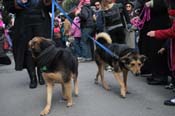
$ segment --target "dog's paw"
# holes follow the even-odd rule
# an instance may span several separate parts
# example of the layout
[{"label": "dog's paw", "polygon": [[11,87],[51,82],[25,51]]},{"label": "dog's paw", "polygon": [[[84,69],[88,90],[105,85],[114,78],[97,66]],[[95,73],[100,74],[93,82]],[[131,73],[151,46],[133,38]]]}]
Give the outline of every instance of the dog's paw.
[{"label": "dog's paw", "polygon": [[65,96],[62,96],[62,100],[67,101],[69,99]]},{"label": "dog's paw", "polygon": [[98,80],[96,79],[94,79],[94,83],[97,84],[98,84]]},{"label": "dog's paw", "polygon": [[40,116],[44,116],[48,114],[50,111],[50,107],[48,106],[46,106],[42,112],[41,111]]},{"label": "dog's paw", "polygon": [[125,99],[126,97],[127,96],[120,95],[121,98]]},{"label": "dog's paw", "polygon": [[103,89],[106,89],[104,90],[111,91],[111,88],[109,87]]},{"label": "dog's paw", "polygon": [[126,94],[131,94],[131,92],[127,91]]},{"label": "dog's paw", "polygon": [[111,87],[104,85],[106,86],[103,86],[104,89],[108,91],[112,90],[111,89]]},{"label": "dog's paw", "polygon": [[121,97],[124,98],[126,97],[126,90],[121,88],[120,93]]},{"label": "dog's paw", "polygon": [[75,93],[74,96],[77,97],[80,95]]},{"label": "dog's paw", "polygon": [[71,102],[69,103],[67,103],[67,107],[72,107],[73,103]]},{"label": "dog's paw", "polygon": [[74,96],[77,97],[78,97],[79,93],[78,88],[74,90]]}]

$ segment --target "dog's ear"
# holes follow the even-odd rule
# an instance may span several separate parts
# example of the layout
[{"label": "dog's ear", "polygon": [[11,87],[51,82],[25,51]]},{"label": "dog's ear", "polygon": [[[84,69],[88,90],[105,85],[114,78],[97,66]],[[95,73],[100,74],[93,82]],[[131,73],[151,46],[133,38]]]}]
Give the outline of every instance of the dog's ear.
[{"label": "dog's ear", "polygon": [[149,58],[144,55],[140,55],[140,57],[139,57],[141,62],[143,63]]},{"label": "dog's ear", "polygon": [[120,59],[120,62],[124,64],[129,64],[131,60],[130,59],[129,57],[125,57],[125,58]]},{"label": "dog's ear", "polygon": [[53,40],[47,39],[43,39],[40,44],[40,47],[43,51],[46,47],[47,48],[52,45],[55,45],[55,42]]}]

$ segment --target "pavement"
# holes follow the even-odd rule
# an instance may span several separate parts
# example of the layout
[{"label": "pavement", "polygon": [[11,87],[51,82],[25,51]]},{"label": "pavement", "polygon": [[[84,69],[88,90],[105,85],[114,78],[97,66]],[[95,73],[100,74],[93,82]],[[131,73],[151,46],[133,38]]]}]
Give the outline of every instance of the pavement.
[{"label": "pavement", "polygon": [[[61,100],[61,87],[59,84],[55,85],[53,95],[51,112],[47,116],[175,116],[175,106],[167,106],[163,105],[163,101],[175,95],[171,90],[164,89],[164,86],[153,86],[146,84],[146,77],[136,77],[129,73],[128,82],[128,89],[131,94],[127,94],[127,97],[124,99],[119,96],[119,86],[117,82],[114,78],[111,72],[105,72],[105,79],[111,87],[111,91],[107,91],[102,88],[101,84],[98,85],[94,84],[94,79],[96,74],[97,68],[95,62],[90,62],[86,63],[79,63],[79,77],[78,75],[79,82],[79,97],[73,97],[74,106],[67,108],[66,103]],[[11,56],[12,64],[8,66],[0,65],[0,116],[38,116],[44,107],[46,103],[46,89],[45,85],[40,85],[35,89],[29,89],[29,78],[26,70],[20,71],[15,71],[13,58]]]}]

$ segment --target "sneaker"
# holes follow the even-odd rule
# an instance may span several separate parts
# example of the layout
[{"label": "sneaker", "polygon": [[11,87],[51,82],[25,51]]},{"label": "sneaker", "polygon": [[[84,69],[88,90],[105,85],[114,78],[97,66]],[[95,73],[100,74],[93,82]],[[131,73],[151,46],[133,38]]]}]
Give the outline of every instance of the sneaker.
[{"label": "sneaker", "polygon": [[84,58],[82,57],[77,57],[78,60],[82,60]]},{"label": "sneaker", "polygon": [[106,66],[105,69],[107,72],[112,72],[113,70],[114,69],[110,66]]},{"label": "sneaker", "polygon": [[81,62],[87,62],[92,61],[92,58],[83,58],[83,57],[78,61]]},{"label": "sneaker", "polygon": [[175,96],[174,98],[167,100],[164,101],[164,105],[173,106],[175,106]]},{"label": "sneaker", "polygon": [[92,58],[85,58],[85,61],[92,61]]},{"label": "sneaker", "polygon": [[175,88],[175,87],[171,82],[170,84],[165,86],[165,89],[171,89]]}]

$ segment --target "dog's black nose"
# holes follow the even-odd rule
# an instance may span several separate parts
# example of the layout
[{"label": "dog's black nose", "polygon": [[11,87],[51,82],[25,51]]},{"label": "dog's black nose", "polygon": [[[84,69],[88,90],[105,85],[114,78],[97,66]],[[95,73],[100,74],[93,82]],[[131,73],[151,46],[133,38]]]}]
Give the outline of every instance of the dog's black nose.
[{"label": "dog's black nose", "polygon": [[136,73],[135,76],[139,76],[140,74],[141,73]]}]

